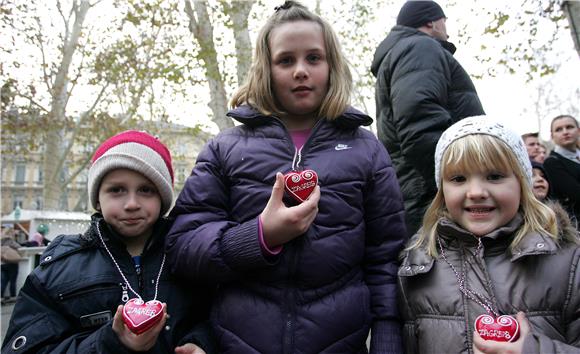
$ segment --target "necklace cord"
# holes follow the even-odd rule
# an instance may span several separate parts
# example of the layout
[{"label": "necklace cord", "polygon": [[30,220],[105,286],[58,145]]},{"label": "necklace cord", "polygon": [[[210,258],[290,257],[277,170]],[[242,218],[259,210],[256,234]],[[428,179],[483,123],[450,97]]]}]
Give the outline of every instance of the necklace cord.
[{"label": "necklace cord", "polygon": [[[122,271],[119,265],[104,241],[100,229],[99,222],[97,222],[96,225],[98,235],[106,251],[110,257],[126,284],[129,289],[137,296],[139,300],[143,302],[142,297],[133,289],[128,280]],[[163,270],[166,257],[166,255],[164,252],[161,264],[159,273],[158,273],[155,285],[155,295],[153,300],[157,300],[158,291],[158,287],[160,280],[161,275]]]},{"label": "necklace cord", "polygon": [[[489,300],[484,296],[478,293],[467,288],[465,270],[463,272],[462,274],[458,271],[448,259],[445,251],[443,247],[441,242],[440,237],[437,237],[437,241],[441,252],[441,256],[444,260],[450,267],[454,273],[457,280],[459,286],[459,290],[468,298],[474,301],[485,309],[488,314],[491,314],[496,317],[500,315],[495,311],[493,306]],[[478,238],[478,245],[476,250],[476,254],[479,253],[483,246],[481,239]],[[463,260],[463,265],[464,269],[465,269],[467,265],[464,258]]]}]

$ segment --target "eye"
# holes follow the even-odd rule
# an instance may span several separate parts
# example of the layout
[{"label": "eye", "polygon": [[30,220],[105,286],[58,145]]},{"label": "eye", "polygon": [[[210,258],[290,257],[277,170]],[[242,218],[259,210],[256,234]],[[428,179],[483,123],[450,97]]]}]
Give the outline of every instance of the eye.
[{"label": "eye", "polygon": [[502,179],[506,176],[505,175],[501,173],[493,172],[488,174],[487,179],[491,181],[497,181]]},{"label": "eye", "polygon": [[293,61],[294,60],[290,57],[280,57],[276,62],[277,64],[282,65],[288,65],[292,63]]},{"label": "eye", "polygon": [[461,175],[456,175],[449,178],[449,181],[455,183],[461,183],[466,181],[466,180],[465,176]]},{"label": "eye", "polygon": [[320,55],[316,54],[311,54],[307,56],[307,60],[310,62],[315,63],[321,60],[323,58]]},{"label": "eye", "polygon": [[124,192],[125,190],[123,187],[119,186],[111,186],[106,189],[106,193],[113,194],[120,194]]},{"label": "eye", "polygon": [[153,186],[143,186],[139,188],[139,192],[144,195],[153,195],[157,193],[157,189]]}]

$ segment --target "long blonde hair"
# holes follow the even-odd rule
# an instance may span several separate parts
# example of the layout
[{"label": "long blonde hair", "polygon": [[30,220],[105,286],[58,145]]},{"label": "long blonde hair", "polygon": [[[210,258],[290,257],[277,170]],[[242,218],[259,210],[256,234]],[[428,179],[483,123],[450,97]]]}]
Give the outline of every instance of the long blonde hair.
[{"label": "long blonde hair", "polygon": [[234,108],[247,103],[264,115],[275,115],[280,116],[285,115],[284,111],[276,102],[272,88],[271,75],[271,54],[269,46],[269,36],[273,29],[285,23],[299,21],[311,21],[319,24],[322,30],[329,69],[329,78],[328,91],[318,111],[318,118],[324,117],[330,120],[335,119],[343,113],[350,103],[352,87],[352,78],[347,60],[341,50],[338,38],[330,25],[323,19],[310,11],[302,5],[293,1],[286,1],[284,5],[278,8],[261,29],[257,38],[254,59],[245,83],[239,88],[230,101],[230,106]]},{"label": "long blonde hair", "polygon": [[[536,232],[548,235],[558,242],[558,227],[555,214],[549,207],[537,200],[533,194],[532,188],[515,154],[507,144],[494,136],[482,134],[473,134],[465,136],[454,141],[449,145],[443,154],[441,161],[441,171],[438,177],[440,182],[445,178],[449,177],[458,171],[476,172],[489,171],[513,171],[520,185],[520,206],[519,211],[523,217],[523,222],[510,245],[510,249],[514,250],[529,232]],[[437,256],[436,240],[438,223],[441,218],[451,218],[446,208],[442,187],[440,187],[434,199],[424,215],[423,226],[416,241],[408,249],[423,247],[433,257]]]}]

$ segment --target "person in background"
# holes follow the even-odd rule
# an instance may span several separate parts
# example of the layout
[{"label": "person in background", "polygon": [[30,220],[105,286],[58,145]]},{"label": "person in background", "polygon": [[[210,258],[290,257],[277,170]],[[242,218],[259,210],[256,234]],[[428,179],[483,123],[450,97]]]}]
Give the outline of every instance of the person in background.
[{"label": "person in background", "polygon": [[[208,326],[204,324],[208,316],[210,293],[202,284],[182,281],[171,276],[165,261],[164,240],[171,223],[165,216],[173,202],[173,172],[171,154],[164,144],[154,137],[144,132],[129,130],[113,136],[102,143],[93,156],[88,179],[88,193],[91,204],[96,211],[87,231],[81,235],[60,235],[53,240],[42,255],[40,264],[27,278],[16,303],[2,347],[2,353],[132,353],[137,352],[202,354],[212,351],[212,341]],[[158,318],[157,323],[149,318]]]},{"label": "person in background", "polygon": [[573,117],[569,115],[560,115],[553,119],[550,126],[552,139],[555,145],[554,149],[544,162],[544,167],[552,184],[553,195],[567,211],[572,221],[580,231],[580,150],[577,146],[577,142],[580,135],[580,130],[578,121]]},{"label": "person in background", "polygon": [[[17,293],[16,292],[16,285],[19,269],[19,262],[18,257],[11,259],[2,253],[1,266],[1,291],[0,295],[2,298],[1,304],[5,304],[10,303],[15,301]],[[6,228],[2,227],[2,236],[0,240],[0,244],[4,251],[4,247],[8,247],[12,250],[5,250],[8,252],[19,255],[18,250],[21,246],[14,238],[14,230],[10,228]],[[5,296],[7,287],[9,291],[9,296]]]},{"label": "person in background", "polygon": [[541,163],[531,160],[532,172],[532,186],[533,192],[537,199],[543,202],[548,201],[550,194],[550,184],[547,175],[543,166]]},{"label": "person in background", "polygon": [[[191,279],[205,278],[220,283],[212,312],[212,321],[221,354],[292,353],[367,353],[366,341],[371,328],[370,353],[401,353],[400,326],[396,300],[396,272],[399,254],[406,238],[403,204],[395,173],[385,148],[369,130],[362,128],[373,122],[368,115],[349,106],[352,92],[351,74],[335,33],[327,22],[297,2],[287,1],[275,10],[257,37],[254,61],[246,82],[233,96],[228,115],[242,124],[220,133],[205,146],[172,211],[176,219],[167,240],[168,259],[174,271]],[[304,188],[312,188],[309,197],[294,201],[286,190],[283,173]],[[312,171],[318,174],[318,185],[314,181]]]},{"label": "person in background", "polygon": [[540,143],[538,154],[535,159],[536,162],[543,164],[545,160],[548,155],[548,150],[544,144]]},{"label": "person in background", "polygon": [[[438,192],[425,216],[423,227],[410,242],[399,270],[401,312],[405,320],[404,333],[405,353],[511,353],[515,354],[580,353],[580,240],[576,231],[569,223],[566,213],[558,214],[534,196],[532,189],[532,170],[526,149],[520,136],[488,117],[472,117],[460,121],[444,132],[436,147],[435,158],[436,181]],[[497,323],[500,314],[505,327],[476,327],[477,319],[484,315],[483,323]],[[507,331],[510,325],[516,326],[515,320],[519,325],[519,338]],[[510,342],[495,341],[504,338],[515,338]]]},{"label": "person in background", "polygon": [[453,55],[456,49],[448,40],[446,25],[447,18],[441,7],[433,1],[406,1],[399,12],[396,24],[376,50],[371,68],[372,74],[376,77],[375,94],[378,138],[384,145],[392,158],[403,195],[405,205],[407,229],[409,236],[413,235],[421,225],[424,213],[437,191],[434,181],[433,155],[437,141],[446,128],[465,117],[485,114],[472,80]]},{"label": "person in background", "polygon": [[539,133],[535,132],[531,133],[527,133],[521,136],[523,141],[526,147],[528,155],[531,160],[537,161],[538,156],[540,152],[540,146],[541,144],[539,138]]}]

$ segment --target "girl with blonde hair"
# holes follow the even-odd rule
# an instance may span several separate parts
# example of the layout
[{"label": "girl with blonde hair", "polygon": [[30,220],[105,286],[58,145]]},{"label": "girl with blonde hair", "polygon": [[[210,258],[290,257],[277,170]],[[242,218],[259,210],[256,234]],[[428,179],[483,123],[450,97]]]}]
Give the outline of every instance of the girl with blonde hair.
[{"label": "girl with blonde hair", "polygon": [[580,351],[580,292],[580,251],[577,233],[565,222],[560,222],[552,210],[535,198],[531,186],[532,170],[525,146],[517,134],[485,116],[463,119],[445,131],[437,144],[435,155],[435,175],[438,191],[424,217],[423,226],[410,242],[399,270],[400,302],[404,319],[404,344],[406,353],[567,353]]},{"label": "girl with blonde hair", "polygon": [[[232,99],[233,109],[227,114],[243,124],[221,133],[204,148],[173,209],[176,220],[168,241],[168,259],[174,271],[192,279],[203,279],[218,283],[219,289],[212,312],[211,322],[219,341],[220,353],[367,353],[366,340],[371,329],[371,353],[400,353],[402,349],[396,301],[397,256],[403,247],[406,234],[402,199],[395,173],[386,150],[371,132],[361,127],[372,123],[369,116],[349,106],[352,83],[350,73],[334,32],[326,22],[296,2],[287,1],[276,9],[258,36],[255,58],[247,82]],[[311,190],[295,200],[296,192]]]}]

